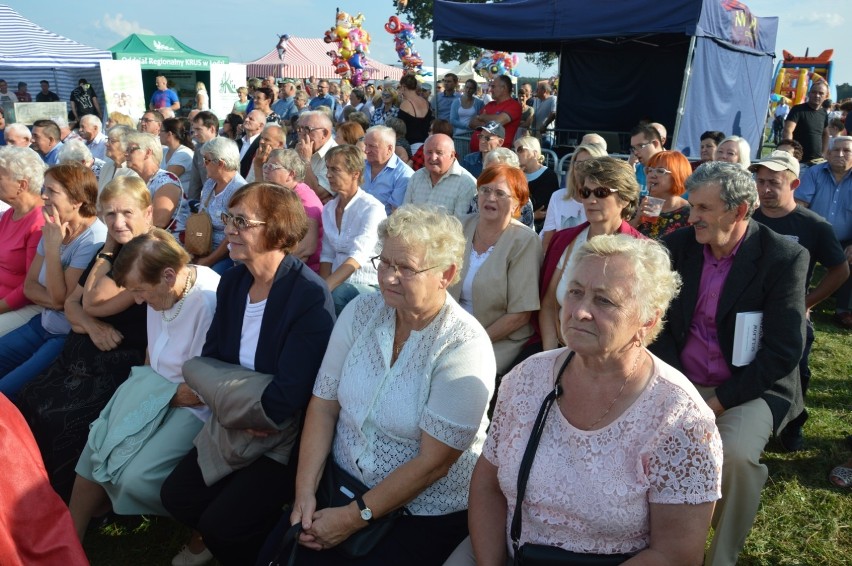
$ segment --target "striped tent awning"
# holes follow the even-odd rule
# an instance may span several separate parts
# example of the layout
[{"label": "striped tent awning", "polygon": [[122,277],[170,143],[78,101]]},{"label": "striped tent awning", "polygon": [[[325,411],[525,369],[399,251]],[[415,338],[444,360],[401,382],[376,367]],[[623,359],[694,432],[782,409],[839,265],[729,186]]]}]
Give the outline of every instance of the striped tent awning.
[{"label": "striped tent awning", "polygon": [[6,5],[0,5],[0,68],[16,67],[25,68],[96,67],[100,59],[112,60],[112,54],[108,51],[101,50],[81,44],[45,29],[28,20]]},{"label": "striped tent awning", "polygon": [[[321,39],[291,37],[288,42],[287,50],[282,61],[278,56],[277,50],[274,49],[259,59],[247,63],[247,76],[264,76],[271,75],[277,78],[307,78],[311,76],[326,79],[330,79],[339,77],[335,73],[331,58],[326,52],[336,50],[336,45],[326,43]],[[365,80],[380,80],[386,77],[398,81],[404,73],[403,69],[384,64],[371,59],[368,54],[368,61],[364,71]]]}]

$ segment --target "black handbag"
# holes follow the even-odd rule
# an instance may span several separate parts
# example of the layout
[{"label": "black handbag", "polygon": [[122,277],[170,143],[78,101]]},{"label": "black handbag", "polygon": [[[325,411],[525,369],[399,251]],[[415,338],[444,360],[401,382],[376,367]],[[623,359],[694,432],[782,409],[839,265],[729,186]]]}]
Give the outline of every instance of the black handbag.
[{"label": "black handbag", "polygon": [[555,401],[562,392],[559,382],[560,377],[575,354],[571,351],[556,376],[556,382],[553,389],[545,398],[537,416],[520,465],[517,483],[517,498],[510,531],[514,555],[513,565],[518,566],[617,566],[631,558],[631,554],[594,554],[578,553],[553,546],[527,543],[520,546],[522,516],[521,511],[529,475],[547,417]]},{"label": "black handbag", "polygon": [[[296,523],[289,528],[284,535],[279,545],[275,556],[269,561],[267,566],[295,566],[298,548],[298,537],[301,532],[301,523]],[[285,512],[285,517],[290,514]],[[290,547],[289,552],[286,550]]]},{"label": "black handbag", "polygon": [[[330,457],[326,463],[316,496],[318,509],[347,506],[358,496],[362,496],[370,489],[365,485],[338,466]],[[333,548],[338,552],[349,558],[359,558],[368,555],[389,532],[400,517],[411,514],[406,508],[402,507],[391,512],[380,518],[374,520],[366,527],[353,534]]]}]

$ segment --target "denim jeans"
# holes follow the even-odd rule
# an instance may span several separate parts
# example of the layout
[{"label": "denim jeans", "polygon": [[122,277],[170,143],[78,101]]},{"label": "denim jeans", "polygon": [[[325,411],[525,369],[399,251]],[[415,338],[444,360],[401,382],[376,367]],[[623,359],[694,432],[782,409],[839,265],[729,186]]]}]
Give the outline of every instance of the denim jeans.
[{"label": "denim jeans", "polygon": [[10,333],[0,338],[0,392],[14,401],[17,392],[25,385],[49,367],[62,351],[67,335],[53,334],[43,329],[40,314],[31,318],[29,322]]},{"label": "denim jeans", "polygon": [[334,302],[336,315],[339,315],[347,304],[361,293],[370,293],[379,290],[374,286],[344,282],[337,287],[332,292],[332,297]]}]

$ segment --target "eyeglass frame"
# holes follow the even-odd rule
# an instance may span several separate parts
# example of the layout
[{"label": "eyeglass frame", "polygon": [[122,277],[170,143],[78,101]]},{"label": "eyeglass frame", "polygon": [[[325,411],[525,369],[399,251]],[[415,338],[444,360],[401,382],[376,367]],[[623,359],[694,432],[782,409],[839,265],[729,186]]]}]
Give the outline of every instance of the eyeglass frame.
[{"label": "eyeglass frame", "polygon": [[[232,225],[239,233],[250,228],[259,227],[268,223],[264,221],[246,219],[245,217],[231,214],[228,212],[224,211],[220,214],[220,218],[226,228],[228,225]],[[245,224],[242,226],[238,225],[240,224]]]},{"label": "eyeglass frame", "polygon": [[478,195],[483,196],[487,198],[493,195],[495,199],[500,200],[509,200],[515,198],[513,194],[511,193],[485,186],[481,186],[476,189]]},{"label": "eyeglass frame", "polygon": [[647,166],[643,168],[646,176],[650,173],[654,173],[658,175],[672,174],[672,171],[664,167],[653,167]]},{"label": "eyeglass frame", "polygon": [[296,134],[305,134],[309,135],[317,130],[323,130],[327,128],[323,127],[315,127],[301,126],[296,128]]},{"label": "eyeglass frame", "polygon": [[637,153],[646,147],[653,144],[652,140],[649,142],[645,142],[638,145],[638,150],[636,146],[631,145],[629,149],[630,153],[634,154]]},{"label": "eyeglass frame", "polygon": [[[392,264],[386,261],[379,255],[370,258],[370,262],[376,270],[378,272],[391,267],[394,269],[394,275],[402,280],[409,280],[422,273],[436,268],[441,266],[437,265],[419,270],[415,270],[412,268],[405,266],[401,267],[395,264]],[[382,267],[383,264],[388,267]]]}]

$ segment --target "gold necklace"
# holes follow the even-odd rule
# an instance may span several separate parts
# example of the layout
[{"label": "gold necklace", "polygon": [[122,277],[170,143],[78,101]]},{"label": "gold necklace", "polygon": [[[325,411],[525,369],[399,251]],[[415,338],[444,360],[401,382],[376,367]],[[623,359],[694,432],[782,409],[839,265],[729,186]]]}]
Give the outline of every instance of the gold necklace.
[{"label": "gold necklace", "polygon": [[193,274],[191,270],[187,273],[185,286],[180,298],[172,308],[176,307],[174,314],[170,317],[166,316],[165,310],[161,312],[162,319],[167,323],[174,321],[179,315],[186,298],[192,286]]},{"label": "gold necklace", "polygon": [[[623,393],[626,386],[638,369],[639,361],[642,356],[642,351],[636,356],[634,364],[631,370],[626,377],[618,392],[602,415],[590,425],[583,428],[586,430],[593,430],[595,426],[603,420],[610,412]],[[557,400],[560,407],[562,407],[561,402],[562,395],[560,395]]]},{"label": "gold necklace", "polygon": [[[399,340],[395,337],[393,342],[392,353],[393,359],[397,359],[407,341],[410,336],[410,330],[408,334],[403,340]],[[421,330],[429,326],[434,319],[438,316],[443,308],[443,304],[434,314],[429,317],[419,330]],[[399,329],[399,325],[397,323],[395,330],[395,336],[398,329]]]}]

